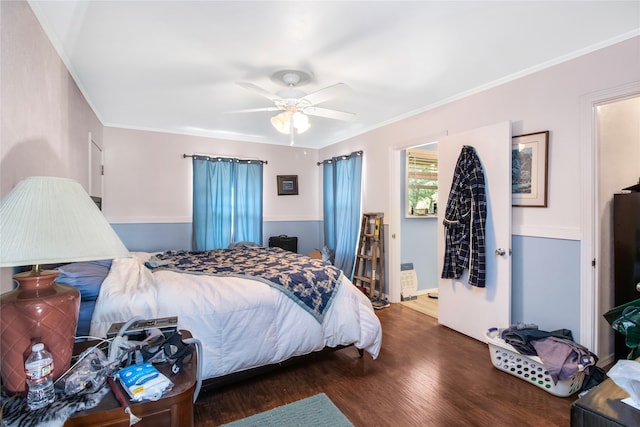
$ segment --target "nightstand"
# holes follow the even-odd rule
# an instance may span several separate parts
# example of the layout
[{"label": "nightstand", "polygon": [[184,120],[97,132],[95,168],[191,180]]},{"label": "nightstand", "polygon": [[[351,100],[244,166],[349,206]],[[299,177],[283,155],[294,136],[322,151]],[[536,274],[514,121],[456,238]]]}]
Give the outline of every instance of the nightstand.
[{"label": "nightstand", "polygon": [[[197,364],[195,351],[193,357],[189,362],[184,364],[179,373],[175,375],[171,373],[169,364],[155,364],[157,368],[173,382],[173,388],[160,399],[156,401],[150,401],[130,404],[131,412],[142,420],[134,425],[142,427],[180,427],[193,426],[193,400],[197,377]],[[130,419],[128,415],[120,405],[111,391],[105,396],[97,407],[77,413],[64,424],[65,427],[77,427],[84,426],[99,427],[103,426],[116,427],[128,427]],[[77,345],[74,351],[81,352],[90,344],[82,343]],[[191,338],[190,331],[181,331],[183,338]],[[127,396],[126,392],[122,390],[123,395]]]},{"label": "nightstand", "polygon": [[629,396],[626,392],[619,387],[610,379],[606,379],[572,404],[571,409],[571,427],[603,427],[640,426],[640,411],[620,401]]}]

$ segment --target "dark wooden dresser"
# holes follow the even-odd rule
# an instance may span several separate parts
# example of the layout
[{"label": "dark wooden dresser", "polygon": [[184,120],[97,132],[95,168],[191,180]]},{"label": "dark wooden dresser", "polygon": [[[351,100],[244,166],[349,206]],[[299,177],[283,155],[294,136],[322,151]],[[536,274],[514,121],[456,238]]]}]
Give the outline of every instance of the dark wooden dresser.
[{"label": "dark wooden dresser", "polygon": [[[615,194],[613,200],[614,274],[614,308],[640,298],[640,293],[637,287],[640,285],[640,192]],[[626,358],[630,350],[625,344],[625,336],[619,333],[615,333],[615,360]]]}]

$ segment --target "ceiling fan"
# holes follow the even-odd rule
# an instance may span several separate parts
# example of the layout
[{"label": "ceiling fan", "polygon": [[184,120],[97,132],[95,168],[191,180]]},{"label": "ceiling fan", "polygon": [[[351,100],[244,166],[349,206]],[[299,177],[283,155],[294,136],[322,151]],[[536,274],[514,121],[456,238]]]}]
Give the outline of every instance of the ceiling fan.
[{"label": "ceiling fan", "polygon": [[336,97],[348,87],[343,83],[338,83],[308,94],[297,88],[307,83],[311,78],[311,74],[307,71],[286,69],[274,72],[270,79],[287,87],[274,94],[252,83],[242,82],[235,82],[240,86],[272,101],[275,106],[231,111],[231,113],[243,113],[269,111],[283,111],[271,118],[271,123],[279,132],[291,135],[291,145],[293,145],[294,133],[302,134],[310,127],[308,116],[317,116],[332,119],[346,121],[353,119],[356,115],[353,113],[318,107],[316,105]]}]

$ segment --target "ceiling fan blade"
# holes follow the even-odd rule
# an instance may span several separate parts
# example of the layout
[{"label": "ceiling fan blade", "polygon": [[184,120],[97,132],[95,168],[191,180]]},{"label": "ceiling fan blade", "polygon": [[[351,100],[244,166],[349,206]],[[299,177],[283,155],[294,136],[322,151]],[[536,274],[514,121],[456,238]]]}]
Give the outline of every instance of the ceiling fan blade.
[{"label": "ceiling fan blade", "polygon": [[301,100],[305,100],[313,105],[321,103],[336,97],[348,88],[347,84],[341,83],[336,83],[336,84],[329,86],[307,95],[301,98]]},{"label": "ceiling fan blade", "polygon": [[274,111],[281,111],[282,109],[278,107],[274,106],[275,107],[265,107],[259,108],[245,109],[237,110],[227,111],[224,113],[248,113],[253,112]]},{"label": "ceiling fan blade", "polygon": [[339,120],[346,121],[352,120],[356,115],[355,113],[347,112],[316,107],[310,106],[312,107],[307,107],[302,110],[303,113],[309,115],[314,116],[318,116],[333,119]]},{"label": "ceiling fan blade", "polygon": [[254,84],[246,82],[236,82],[237,85],[264,97],[272,101],[277,101],[282,99],[275,94],[274,94]]}]

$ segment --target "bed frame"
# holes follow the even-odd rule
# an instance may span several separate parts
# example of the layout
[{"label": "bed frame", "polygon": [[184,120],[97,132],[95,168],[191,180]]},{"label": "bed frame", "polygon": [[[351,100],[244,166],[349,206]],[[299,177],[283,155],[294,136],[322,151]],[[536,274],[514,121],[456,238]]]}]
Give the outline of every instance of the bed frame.
[{"label": "bed frame", "polygon": [[[206,392],[219,389],[241,382],[251,379],[257,376],[269,373],[307,361],[313,360],[342,349],[353,347],[352,345],[333,347],[326,347],[319,351],[300,356],[296,356],[281,362],[273,364],[265,365],[245,370],[213,378],[206,379],[202,381],[201,392]],[[364,354],[364,350],[356,348],[361,359]]]}]

